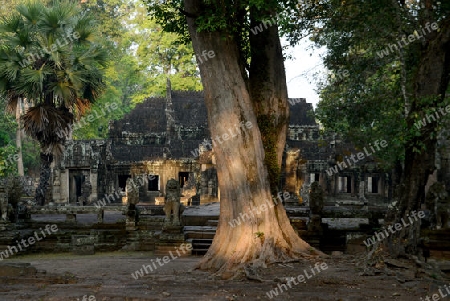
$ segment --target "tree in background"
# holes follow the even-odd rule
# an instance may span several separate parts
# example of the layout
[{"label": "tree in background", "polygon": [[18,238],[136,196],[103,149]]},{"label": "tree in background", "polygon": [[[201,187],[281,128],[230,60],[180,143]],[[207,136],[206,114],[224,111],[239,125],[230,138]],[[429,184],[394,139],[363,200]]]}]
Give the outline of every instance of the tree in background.
[{"label": "tree in background", "polygon": [[[448,90],[450,63],[450,3],[443,1],[423,0],[414,2],[382,0],[362,3],[351,1],[324,1],[319,4],[313,1],[303,1],[299,16],[303,22],[299,27],[312,29],[313,38],[318,44],[327,46],[328,52],[324,60],[326,67],[333,72],[334,77],[322,88],[322,100],[318,106],[318,116],[324,125],[343,134],[363,146],[377,139],[386,139],[389,143],[389,151],[383,155],[388,167],[394,167],[394,184],[398,184],[395,196],[396,204],[388,215],[388,220],[393,223],[398,222],[413,211],[419,210],[425,194],[425,186],[429,177],[435,170],[435,158],[437,137],[445,121],[445,116],[439,112],[449,104],[446,94]],[[389,255],[418,254],[420,222],[391,235],[386,242]],[[424,126],[416,127],[417,122],[434,114],[434,118],[429,118]],[[349,77],[338,77],[345,69]],[[436,112],[443,116],[436,118]]]},{"label": "tree in background", "polygon": [[106,91],[91,108],[91,112],[101,112],[108,104],[113,102],[119,104],[120,109],[108,113],[85,126],[75,130],[73,137],[77,139],[85,139],[106,138],[109,121],[113,119],[119,119],[126,113],[132,110],[136,103],[140,103],[149,97],[165,95],[167,76],[171,79],[173,90],[201,90],[200,78],[195,61],[192,46],[179,43],[177,34],[163,31],[160,25],[148,17],[144,5],[139,1],[109,0],[95,0],[82,3],[82,8],[95,14],[101,24],[101,33],[104,38],[103,43],[110,53],[110,63],[105,72]]},{"label": "tree in background", "polygon": [[43,206],[45,202],[45,194],[49,185],[50,167],[54,155],[61,154],[66,137],[58,134],[61,128],[68,128],[76,118],[84,114],[87,108],[97,99],[104,87],[101,69],[106,65],[106,51],[97,43],[95,19],[89,14],[84,12],[74,4],[68,1],[56,1],[48,7],[36,2],[19,5],[16,12],[4,18],[0,25],[0,40],[2,46],[0,50],[0,90],[7,97],[8,106],[12,111],[16,107],[20,98],[25,98],[33,104],[22,118],[25,132],[40,143],[41,174],[39,186],[36,191],[36,202]]}]

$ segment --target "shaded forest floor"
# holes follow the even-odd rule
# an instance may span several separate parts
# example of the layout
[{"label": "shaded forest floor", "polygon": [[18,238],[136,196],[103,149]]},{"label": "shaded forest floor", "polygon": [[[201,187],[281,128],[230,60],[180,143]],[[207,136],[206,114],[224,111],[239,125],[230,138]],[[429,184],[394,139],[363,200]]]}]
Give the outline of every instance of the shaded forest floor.
[{"label": "shaded forest floor", "polygon": [[[187,257],[174,259],[143,276],[136,280],[130,275],[157,258],[150,252],[116,252],[114,253],[100,253],[90,256],[79,256],[68,254],[45,254],[22,256],[16,256],[0,262],[0,275],[9,265],[28,263],[37,269],[37,274],[4,277],[0,277],[0,301],[17,300],[46,300],[50,301],[69,300],[92,300],[134,300],[197,300],[201,301],[220,300],[295,300],[328,301],[333,300],[352,301],[382,299],[409,301],[424,299],[437,291],[439,287],[450,283],[433,279],[438,277],[430,273],[426,275],[414,267],[392,267],[372,276],[362,276],[362,270],[359,266],[360,258],[345,255],[327,258],[323,262],[327,263],[327,268],[312,276],[309,262],[297,262],[284,265],[276,264],[261,271],[262,283],[243,279],[228,281],[217,279],[204,272],[191,270],[201,257]],[[297,284],[291,283],[291,288],[284,289],[283,285],[288,277],[297,277]],[[270,290],[282,287],[283,291],[277,297],[269,298],[267,294]],[[298,282],[298,275],[305,275],[305,271],[312,277],[303,283]]]}]

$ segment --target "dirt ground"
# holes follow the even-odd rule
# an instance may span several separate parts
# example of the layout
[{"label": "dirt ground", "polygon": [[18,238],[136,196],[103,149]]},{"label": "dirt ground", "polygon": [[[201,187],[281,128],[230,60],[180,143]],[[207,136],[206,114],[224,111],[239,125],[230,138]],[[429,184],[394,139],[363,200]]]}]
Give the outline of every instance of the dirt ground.
[{"label": "dirt ground", "polygon": [[[68,254],[53,254],[18,256],[5,260],[0,264],[29,263],[38,269],[37,276],[0,277],[0,301],[21,300],[46,300],[50,301],[69,300],[125,300],[129,301],[152,300],[197,300],[201,301],[220,300],[271,300],[266,293],[272,289],[281,287],[284,291],[272,300],[351,301],[383,299],[408,301],[425,299],[447,282],[433,280],[434,274],[427,278],[416,278],[417,270],[397,268],[371,276],[362,276],[362,269],[357,266],[359,258],[344,255],[328,258],[319,262],[325,262],[327,267],[313,276],[310,270],[311,262],[297,262],[284,265],[275,264],[261,271],[262,283],[248,280],[220,280],[202,271],[191,270],[201,257],[185,257],[172,260],[136,280],[130,275],[142,267],[156,261],[157,257],[148,252],[117,252],[113,253],[100,253],[89,256],[79,256]],[[287,277],[297,277],[305,274],[304,269],[312,277],[303,283],[290,282],[291,289],[286,285],[287,291],[283,287]]]}]

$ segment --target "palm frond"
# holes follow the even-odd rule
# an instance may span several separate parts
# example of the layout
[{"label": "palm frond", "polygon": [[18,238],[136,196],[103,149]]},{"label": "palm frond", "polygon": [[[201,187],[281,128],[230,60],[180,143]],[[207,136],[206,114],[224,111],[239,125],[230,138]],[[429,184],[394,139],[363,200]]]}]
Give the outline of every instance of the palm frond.
[{"label": "palm frond", "polygon": [[34,2],[30,2],[23,4],[18,5],[16,9],[20,14],[27,22],[28,28],[32,28],[36,27],[40,20],[40,18],[42,14],[46,9],[44,5],[42,5],[42,3],[36,1]]},{"label": "palm frond", "polygon": [[[0,94],[5,96],[11,107],[15,107],[15,97],[25,98],[34,103],[34,107],[28,110],[23,117],[24,130],[29,135],[40,142],[43,152],[59,152],[65,140],[65,135],[61,135],[61,130],[66,128],[73,123],[74,115],[78,118],[84,115],[86,111],[105,89],[105,85],[103,81],[103,70],[106,66],[108,53],[96,43],[98,31],[94,17],[88,13],[82,13],[75,2],[68,0],[59,0],[53,2],[52,6],[47,7],[37,1],[19,5],[17,9],[17,13],[0,20]],[[74,38],[73,33],[77,33],[80,38]]]},{"label": "palm frond", "polygon": [[56,108],[53,106],[45,104],[40,104],[29,109],[22,117],[25,133],[40,142],[42,149],[47,150],[51,149],[54,150],[56,145],[64,143],[67,137],[65,129],[69,129],[71,124],[73,123],[73,116],[66,108]]},{"label": "palm frond", "polygon": [[19,104],[19,98],[17,95],[11,96],[10,94],[10,96],[5,99],[7,99],[6,106],[6,111],[11,114],[16,112],[17,107]]}]

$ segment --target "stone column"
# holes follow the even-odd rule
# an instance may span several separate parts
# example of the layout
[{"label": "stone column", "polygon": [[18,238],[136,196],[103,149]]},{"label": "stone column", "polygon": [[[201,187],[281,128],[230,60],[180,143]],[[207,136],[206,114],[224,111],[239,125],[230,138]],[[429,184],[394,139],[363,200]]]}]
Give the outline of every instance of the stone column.
[{"label": "stone column", "polygon": [[69,203],[69,171],[65,169],[61,169],[63,170],[60,170],[60,183],[61,181],[60,190],[60,197],[63,202],[67,204]]},{"label": "stone column", "polygon": [[96,202],[98,199],[98,183],[97,185],[98,177],[98,170],[96,169],[91,169],[90,176],[91,189],[92,189],[90,197],[90,202]]},{"label": "stone column", "polygon": [[359,191],[358,195],[359,199],[363,201],[367,201],[366,197],[365,196],[366,189],[365,180],[365,176],[363,172],[360,173]]},{"label": "stone column", "polygon": [[54,172],[55,176],[52,187],[53,187],[53,202],[57,203],[57,204],[61,202],[61,186],[60,171],[59,169],[55,169]]},{"label": "stone column", "polygon": [[380,194],[384,199],[385,195],[385,178],[384,174],[380,174],[378,186],[378,189]]},{"label": "stone column", "polygon": [[350,178],[351,186],[351,196],[354,197],[355,195],[355,181],[356,183],[355,178],[356,178],[354,173],[353,173]]}]

